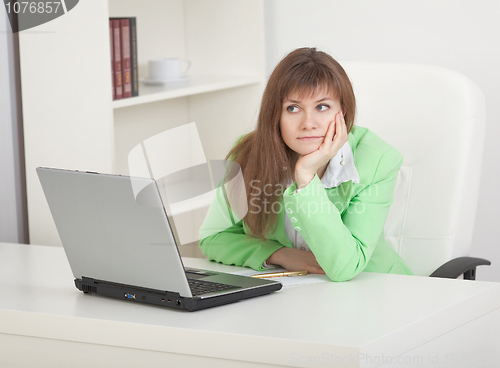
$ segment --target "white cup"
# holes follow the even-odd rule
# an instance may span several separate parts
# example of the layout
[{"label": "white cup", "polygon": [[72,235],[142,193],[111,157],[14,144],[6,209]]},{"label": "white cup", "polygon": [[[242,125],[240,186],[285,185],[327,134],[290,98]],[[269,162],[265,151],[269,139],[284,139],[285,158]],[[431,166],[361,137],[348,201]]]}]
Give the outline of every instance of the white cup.
[{"label": "white cup", "polygon": [[[188,59],[172,58],[163,58],[161,59],[155,59],[149,61],[149,79],[162,81],[169,80],[173,80],[182,78],[188,71],[190,69],[191,63]],[[185,65],[183,68],[183,64]]]}]

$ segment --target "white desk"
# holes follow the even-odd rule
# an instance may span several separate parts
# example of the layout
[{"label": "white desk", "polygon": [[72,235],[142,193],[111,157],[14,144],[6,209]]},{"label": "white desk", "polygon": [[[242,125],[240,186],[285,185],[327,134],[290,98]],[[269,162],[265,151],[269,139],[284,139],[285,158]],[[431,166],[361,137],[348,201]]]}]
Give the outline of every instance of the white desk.
[{"label": "white desk", "polygon": [[[500,364],[500,283],[363,273],[345,284],[330,282],[290,287],[269,295],[192,313],[84,294],[76,289],[62,248],[0,243],[0,367],[275,367],[279,366],[332,367],[494,367]],[[226,271],[229,267],[198,259],[185,259],[186,265]]]}]

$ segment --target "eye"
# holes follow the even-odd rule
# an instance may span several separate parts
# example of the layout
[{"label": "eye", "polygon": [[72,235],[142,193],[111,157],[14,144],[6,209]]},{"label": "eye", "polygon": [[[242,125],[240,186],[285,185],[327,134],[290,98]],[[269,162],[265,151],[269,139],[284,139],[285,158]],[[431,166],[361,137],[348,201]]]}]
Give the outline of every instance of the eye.
[{"label": "eye", "polygon": [[318,111],[325,111],[330,108],[330,106],[326,104],[321,104],[316,107]]},{"label": "eye", "polygon": [[298,107],[294,105],[291,105],[287,107],[287,111],[291,113],[295,113],[299,111],[299,108]]}]

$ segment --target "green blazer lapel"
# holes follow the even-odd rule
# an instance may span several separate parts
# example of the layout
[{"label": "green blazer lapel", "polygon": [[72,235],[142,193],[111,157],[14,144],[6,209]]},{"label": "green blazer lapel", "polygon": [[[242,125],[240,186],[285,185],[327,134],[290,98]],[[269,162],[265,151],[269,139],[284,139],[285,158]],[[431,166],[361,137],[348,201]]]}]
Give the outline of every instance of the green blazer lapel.
[{"label": "green blazer lapel", "polygon": [[273,234],[274,238],[283,245],[287,247],[293,247],[293,245],[285,234],[284,227],[285,216],[287,216],[284,209],[284,200],[282,196],[280,199],[281,207],[282,209],[278,215],[277,222],[277,226]]},{"label": "green blazer lapel", "polygon": [[326,189],[326,192],[330,201],[336,206],[340,213],[344,212],[348,205],[352,196],[353,189],[353,185],[352,181],[348,181],[343,183],[336,187]]}]

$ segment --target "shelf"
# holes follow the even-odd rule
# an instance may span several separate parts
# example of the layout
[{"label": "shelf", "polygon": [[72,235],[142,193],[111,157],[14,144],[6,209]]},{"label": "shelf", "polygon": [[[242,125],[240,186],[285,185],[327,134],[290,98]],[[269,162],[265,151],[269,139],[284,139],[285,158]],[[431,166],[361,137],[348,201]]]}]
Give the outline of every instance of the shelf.
[{"label": "shelf", "polygon": [[[37,31],[58,34],[58,43],[51,37],[32,37],[21,32],[19,36],[19,47],[22,90],[27,202],[30,240],[40,244],[61,245],[60,239],[34,168],[41,166],[61,167],[117,174],[128,174],[128,155],[131,149],[146,139],[171,128],[196,121],[206,157],[213,159],[223,159],[236,138],[248,132],[254,126],[266,77],[265,67],[264,0],[233,1],[229,0],[88,0],[81,1],[68,19],[39,25]],[[161,86],[147,86],[141,82],[138,96],[112,101],[111,64],[109,17],[131,17],[137,18],[138,69],[139,77],[148,77],[148,60],[173,57],[187,58],[193,63],[189,73],[194,77],[187,82]],[[73,73],[82,69],[86,73]],[[92,58],[87,54],[92,48]]]},{"label": "shelf", "polygon": [[112,101],[112,108],[115,109],[176,98],[210,92],[256,84],[262,82],[261,77],[257,76],[197,76],[184,82],[175,83],[159,86],[146,85],[141,82],[139,88],[139,96]]}]

